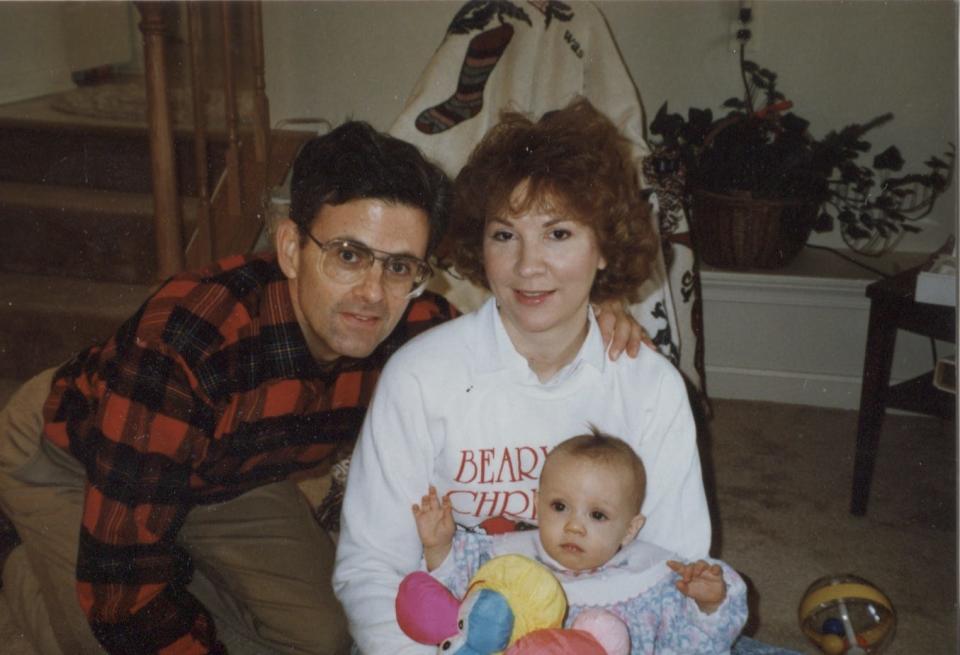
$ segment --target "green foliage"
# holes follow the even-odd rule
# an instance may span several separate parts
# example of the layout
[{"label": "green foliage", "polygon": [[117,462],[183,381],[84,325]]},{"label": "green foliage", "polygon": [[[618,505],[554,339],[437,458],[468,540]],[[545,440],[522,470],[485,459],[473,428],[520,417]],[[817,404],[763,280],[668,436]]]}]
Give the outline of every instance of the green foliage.
[{"label": "green foliage", "polygon": [[920,231],[912,222],[929,213],[934,201],[950,184],[955,156],[954,144],[941,158],[935,156],[925,161],[926,173],[895,176],[906,164],[895,145],[875,156],[869,166],[859,161],[872,147],[863,137],[873,129],[894,119],[890,112],[864,123],[848,125],[817,140],[809,133],[809,122],[790,111],[792,104],[777,87],[777,74],[744,58],[741,49],[740,70],[744,88],[743,96],[730,98],[722,104],[730,112],[716,119],[710,109],[689,108],[686,117],[669,111],[665,102],[650,125],[650,132],[661,140],[658,145],[678,157],[685,171],[687,193],[698,189],[724,194],[738,193],[769,200],[810,200],[822,206],[816,230],[827,231],[838,225],[847,244],[859,250],[864,242],[890,244],[900,233]]}]

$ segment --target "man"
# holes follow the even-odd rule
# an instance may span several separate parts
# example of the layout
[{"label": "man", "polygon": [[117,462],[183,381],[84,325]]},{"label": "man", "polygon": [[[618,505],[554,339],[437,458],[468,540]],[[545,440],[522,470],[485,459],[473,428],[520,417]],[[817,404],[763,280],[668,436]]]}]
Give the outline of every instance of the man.
[{"label": "man", "polygon": [[[204,272],[180,274],[163,285],[111,339],[27,384],[5,416],[1,461],[0,503],[16,524],[41,589],[60,653],[84,652],[98,648],[97,639],[108,652],[219,652],[229,642],[231,653],[248,639],[251,652],[278,651],[332,653],[345,651],[349,640],[329,583],[334,550],[290,482],[275,482],[324,461],[339,444],[356,436],[377,370],[390,352],[415,333],[451,315],[450,306],[432,295],[407,307],[430,273],[424,261],[445,217],[448,181],[410,145],[377,133],[364,124],[350,123],[306,145],[295,165],[290,216],[276,230],[276,255],[226,259]],[[23,426],[25,393],[44,403],[43,424]]]},{"label": "man", "polygon": [[[379,369],[393,351],[413,335],[456,314],[440,296],[420,294],[431,272],[425,262],[441,235],[447,208],[448,180],[411,145],[351,121],[305,145],[294,166],[290,215],[275,231],[276,254],[227,258],[206,270],[171,277],[111,338],[23,385],[0,416],[0,509],[12,519],[23,542],[4,565],[4,590],[24,630],[42,653],[342,653],[350,649],[345,620],[330,587],[334,548],[289,477],[320,464],[357,435]],[[628,322],[620,314],[613,353],[623,350]],[[628,351],[637,351],[639,329],[633,326]]]}]

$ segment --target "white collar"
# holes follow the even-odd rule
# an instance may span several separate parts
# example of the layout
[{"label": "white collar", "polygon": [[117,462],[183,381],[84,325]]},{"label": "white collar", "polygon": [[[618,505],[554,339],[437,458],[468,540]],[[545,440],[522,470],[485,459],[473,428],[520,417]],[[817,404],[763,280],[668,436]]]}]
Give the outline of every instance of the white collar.
[{"label": "white collar", "polygon": [[[573,579],[582,576],[588,576],[597,574],[607,570],[613,570],[620,568],[629,563],[631,557],[635,557],[638,551],[646,551],[652,545],[635,539],[623,547],[606,562],[600,566],[588,571],[573,571],[565,567],[550,556],[545,549],[540,538],[538,531],[535,543],[536,557],[557,574]],[[653,563],[645,557],[643,561]],[[659,553],[660,548],[652,546]],[[642,568],[648,568],[648,564]]]},{"label": "white collar", "polygon": [[562,566],[547,554],[537,533],[535,540],[535,557],[551,570],[562,584],[571,605],[604,604],[613,604],[639,595],[672,573],[666,565],[667,559],[679,559],[675,555],[664,549],[651,543],[636,539],[626,545],[605,564],[591,571],[574,572]]},{"label": "white collar", "polygon": [[[544,386],[538,379],[523,356],[516,349],[510,339],[496,305],[496,297],[490,297],[477,311],[477,347],[478,357],[477,370],[481,373],[492,373],[513,368],[519,372],[533,384]],[[589,365],[601,372],[607,364],[606,351],[592,307],[588,305],[588,331],[584,342],[573,360],[557,373],[547,384],[551,386],[562,382],[583,364]]]}]

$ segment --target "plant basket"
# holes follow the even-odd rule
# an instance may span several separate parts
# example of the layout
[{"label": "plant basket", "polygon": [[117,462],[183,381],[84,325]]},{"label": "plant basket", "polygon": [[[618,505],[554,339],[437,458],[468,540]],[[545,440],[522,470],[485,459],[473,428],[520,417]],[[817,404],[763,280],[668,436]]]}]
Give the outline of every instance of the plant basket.
[{"label": "plant basket", "polygon": [[747,191],[737,195],[728,195],[698,190],[692,193],[690,222],[695,248],[702,262],[714,267],[733,269],[764,268],[779,268],[790,262],[806,244],[817,218],[819,203],[802,200],[773,201],[753,198]]}]

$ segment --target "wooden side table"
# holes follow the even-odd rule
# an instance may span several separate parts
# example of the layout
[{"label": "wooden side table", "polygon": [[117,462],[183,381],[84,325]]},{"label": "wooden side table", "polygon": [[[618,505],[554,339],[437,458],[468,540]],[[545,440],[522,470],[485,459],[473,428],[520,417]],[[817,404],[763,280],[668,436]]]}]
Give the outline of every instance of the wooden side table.
[{"label": "wooden side table", "polygon": [[948,418],[954,415],[956,397],[932,386],[932,372],[894,385],[889,385],[897,331],[902,329],[943,341],[956,342],[956,307],[914,302],[914,296],[918,267],[872,283],[866,287],[866,296],[871,299],[859,414],[850,512],[855,515],[865,515],[882,423],[887,408],[895,408]]}]

